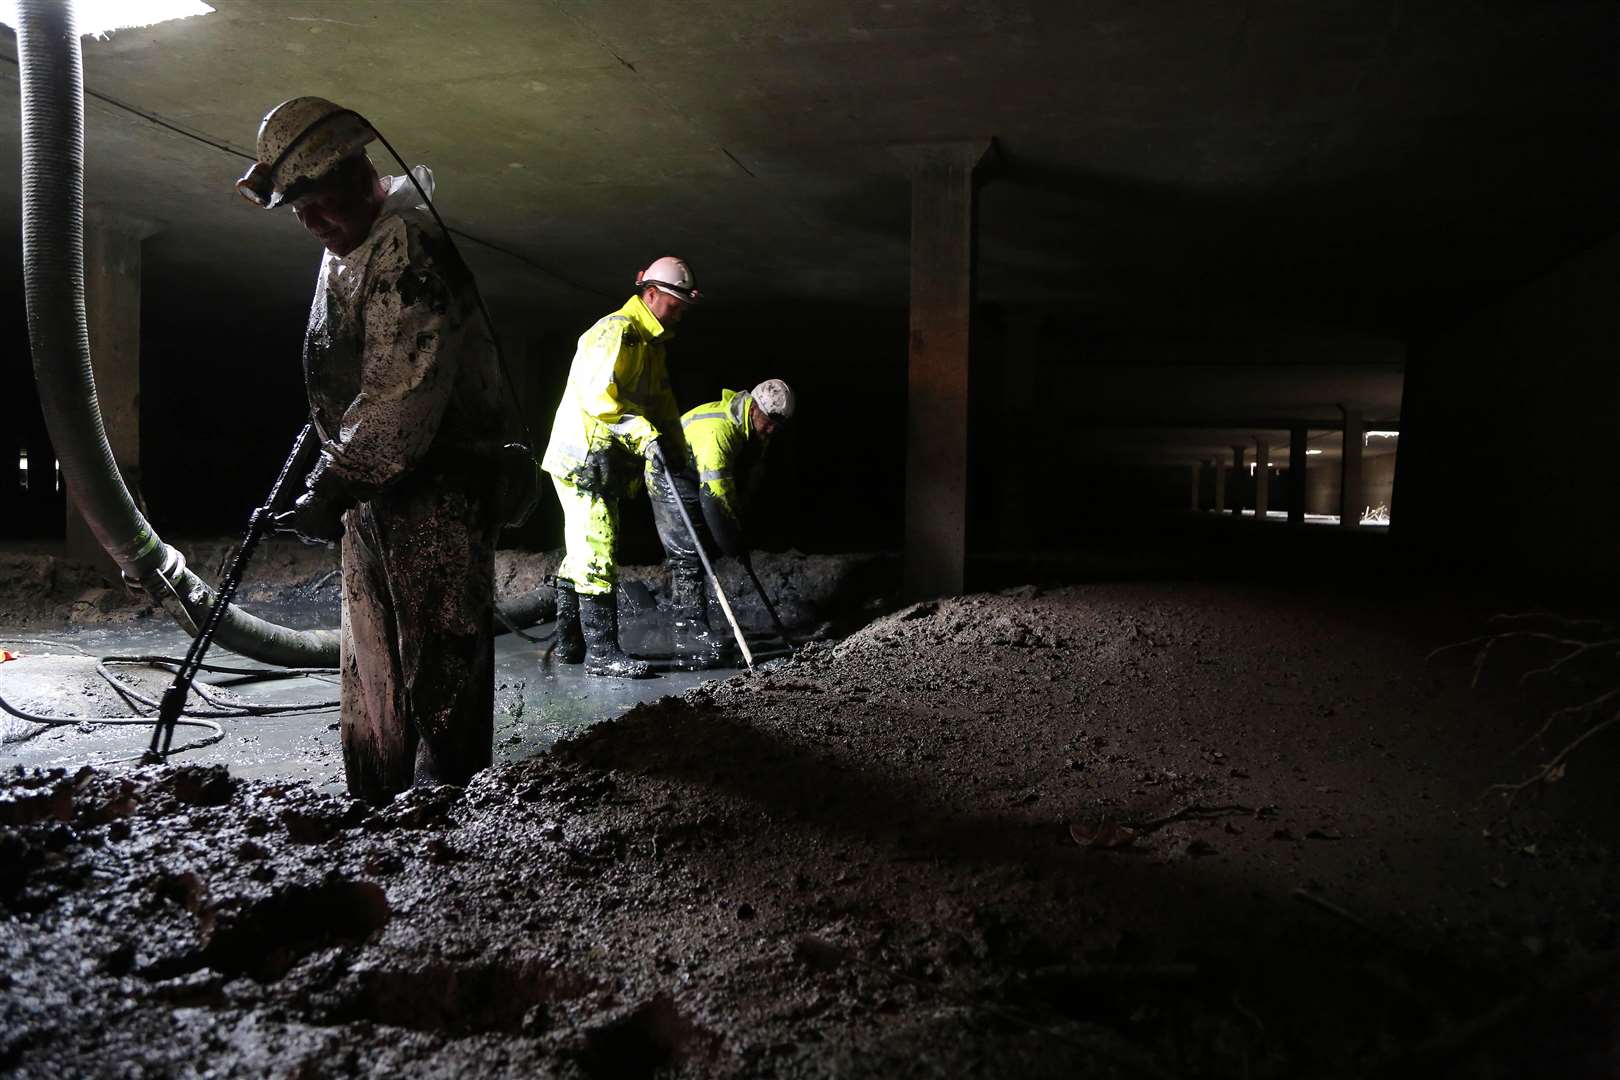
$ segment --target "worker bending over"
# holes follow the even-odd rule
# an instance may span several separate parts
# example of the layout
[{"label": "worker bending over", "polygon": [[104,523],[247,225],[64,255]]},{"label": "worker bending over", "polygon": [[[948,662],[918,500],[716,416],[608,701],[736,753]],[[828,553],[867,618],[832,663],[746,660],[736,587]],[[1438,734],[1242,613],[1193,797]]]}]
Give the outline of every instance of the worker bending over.
[{"label": "worker bending over", "polygon": [[[492,759],[494,551],[501,515],[499,488],[503,447],[521,439],[522,421],[504,385],[492,334],[481,317],[475,282],[409,177],[380,178],[363,149],[377,134],[359,115],[318,97],[285,101],[265,117],[257,134],[257,162],[236,186],[243,195],[266,209],[289,204],[298,220],[324,248],[302,352],[307,395],[321,452],[293,508],[277,520],[310,541],[342,541],[341,739],[350,794],[378,804],[415,783],[464,784]],[[411,172],[428,192],[432,174],[420,165]]]},{"label": "worker bending over", "polygon": [[562,663],[586,663],[586,674],[641,679],[652,674],[648,664],[625,655],[618,642],[615,547],[620,499],[636,492],[659,452],[677,470],[687,459],[678,410],[668,377],[664,345],[690,305],[700,298],[690,267],[681,259],[663,256],[637,275],[637,292],[621,308],[599,320],[579,338],[541,467],[551,475],[564,516],[565,555],[557,576],[557,657]]},{"label": "worker bending over", "polygon": [[720,399],[691,409],[680,418],[691,470],[698,482],[695,492],[678,475],[670,485],[660,476],[649,480],[655,520],[669,562],[676,651],[695,667],[718,665],[730,634],[711,628],[707,615],[707,591],[702,565],[691,534],[672,501],[677,491],[685,493],[690,519],[704,523],[714,549],[748,563],[749,553],[744,524],[746,503],[762,481],[767,450],[771,438],[790,421],[795,411],[795,395],[784,381],[771,378],[748,392],[723,391]]}]

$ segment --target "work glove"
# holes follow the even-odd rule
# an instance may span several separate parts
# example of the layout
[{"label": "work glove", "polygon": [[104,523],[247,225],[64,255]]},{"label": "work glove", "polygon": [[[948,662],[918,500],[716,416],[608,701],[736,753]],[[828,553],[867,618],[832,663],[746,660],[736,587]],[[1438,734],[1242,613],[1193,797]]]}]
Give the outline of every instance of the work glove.
[{"label": "work glove", "polygon": [[328,458],[323,455],[306,481],[307,489],[294,503],[292,509],[274,516],[275,524],[280,528],[294,532],[306,543],[321,544],[336,542],[343,534],[342,514],[354,504],[354,500],[341,482],[327,471]]},{"label": "work glove", "polygon": [[338,541],[343,533],[342,515],[348,507],[312,491],[308,491],[296,500],[291,510],[277,515],[274,520],[279,527],[296,533],[300,539],[309,544],[324,544]]},{"label": "work glove", "polygon": [[672,436],[661,434],[648,442],[643,454],[650,461],[656,463],[661,455],[664,466],[670,472],[682,471],[685,465],[684,448]]}]

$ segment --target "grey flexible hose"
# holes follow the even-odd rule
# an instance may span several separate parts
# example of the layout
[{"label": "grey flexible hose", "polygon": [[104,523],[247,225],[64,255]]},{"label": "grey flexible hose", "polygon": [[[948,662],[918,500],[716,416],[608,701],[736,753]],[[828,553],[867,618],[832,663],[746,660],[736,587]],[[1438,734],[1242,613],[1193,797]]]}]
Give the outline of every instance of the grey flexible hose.
[{"label": "grey flexible hose", "polygon": [[[64,0],[19,0],[17,35],[21,103],[23,260],[28,321],[35,378],[51,441],[68,491],[95,538],[126,576],[160,598],[183,625],[200,626],[213,602],[214,591],[187,568],[182,553],[161,541],[134,503],[112,456],[99,407],[91,365],[84,291],[84,136],[82,58],[72,5]],[[296,631],[258,618],[231,606],[215,637],[220,646],[263,663],[296,667],[336,667],[339,635],[332,629]],[[500,605],[506,622],[531,626],[552,601],[538,591]]]},{"label": "grey flexible hose", "polygon": [[[23,260],[28,321],[35,378],[52,443],[69,492],[95,538],[127,577],[173,594],[193,622],[200,621],[212,602],[212,590],[186,568],[182,555],[162,542],[137,508],[119,472],[106,437],[91,367],[84,289],[84,141],[82,61],[72,5],[61,0],[21,0],[17,30],[21,103]],[[334,630],[293,631],[232,609],[218,634],[222,646],[265,663],[313,667],[337,665],[338,639]]]}]

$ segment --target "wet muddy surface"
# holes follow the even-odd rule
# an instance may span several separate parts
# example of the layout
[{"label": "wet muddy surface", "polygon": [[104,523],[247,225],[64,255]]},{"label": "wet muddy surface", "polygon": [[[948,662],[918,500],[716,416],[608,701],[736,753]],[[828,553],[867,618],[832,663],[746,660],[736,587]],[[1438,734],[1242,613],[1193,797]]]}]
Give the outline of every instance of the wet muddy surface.
[{"label": "wet muddy surface", "polygon": [[1471,690],[1467,660],[1425,662],[1433,647],[1478,633],[1473,614],[1391,608],[1370,597],[1208,584],[1126,583],[983,595],[907,608],[766,673],[732,676],[634,706],[525,760],[505,760],[461,789],[416,790],[375,812],[318,783],[242,776],[220,764],[9,773],[0,806],[0,1066],[17,1075],[172,1075],[941,1076],[1610,1076],[1620,1059],[1613,747],[1595,740],[1557,784],[1504,819],[1486,787],[1530,771],[1547,747],[1520,748],[1551,704],[1504,679]]},{"label": "wet muddy surface", "polygon": [[[695,687],[717,673],[681,670],[672,652],[668,624],[654,613],[628,618],[622,632],[626,646],[659,666],[658,678],[643,680],[587,679],[581,666],[556,664],[545,658],[550,622],[529,629],[536,642],[508,633],[496,641],[495,760],[509,763],[544,751],[559,739],[639,704]],[[214,674],[198,680],[224,693],[226,701],[282,706],[308,704],[308,712],[218,718],[225,739],[180,755],[187,764],[226,764],[238,778],[304,779],[321,789],[343,791],[343,768],[337,726],[338,675],[334,673],[267,681],[236,674]],[[0,629],[0,646],[20,655],[0,668],[0,694],[11,704],[34,714],[95,718],[133,713],[96,666],[104,657],[185,656],[190,639],[166,619],[157,619],[59,632],[35,630],[10,634]],[[147,749],[152,728],[87,723],[77,727],[56,727],[4,746],[0,758],[8,766],[46,768],[127,763]],[[119,664],[112,669],[117,678],[150,699],[157,700],[171,680],[170,670],[149,665]],[[283,625],[335,623],[336,611],[282,604],[274,614]],[[209,654],[209,663],[274,672],[221,650]],[[771,638],[754,635],[761,662],[786,654]],[[38,729],[6,716],[0,723],[11,741]],[[204,730],[180,728],[174,746],[208,736]]]},{"label": "wet muddy surface", "polygon": [[[0,646],[19,656],[0,668],[0,696],[21,710],[39,715],[94,718],[134,714],[96,664],[105,658],[183,657],[190,637],[144,596],[82,565],[46,555],[0,557],[0,569],[10,574],[0,595]],[[652,661],[657,678],[632,681],[587,679],[579,667],[550,663],[547,648],[553,627],[549,622],[496,638],[496,761],[520,760],[546,749],[558,739],[642,703],[694,687],[717,673],[685,670],[658,599],[668,586],[661,567],[626,567],[622,592],[622,641],[634,654]],[[188,764],[227,763],[240,778],[296,778],[341,791],[343,783],[337,728],[337,674],[265,681],[236,672],[201,678],[233,703],[312,707],[305,713],[217,718],[225,739],[185,753]],[[800,641],[848,624],[874,596],[868,585],[876,558],[760,554],[755,563],[782,616]],[[335,552],[278,538],[268,543],[251,567],[237,600],[254,615],[297,629],[338,625],[339,585]],[[39,729],[0,714],[4,764],[44,768],[127,763],[147,748],[150,727],[100,724]],[[769,664],[788,653],[737,565],[728,565],[721,572],[756,663]],[[539,589],[556,565],[557,555],[501,552],[497,566],[502,596]],[[121,661],[111,670],[127,687],[155,701],[171,680],[169,669]],[[211,580],[231,551],[225,541],[190,544],[188,556]],[[270,672],[269,668],[214,648],[207,662]],[[209,737],[207,730],[181,728],[173,745]]]}]

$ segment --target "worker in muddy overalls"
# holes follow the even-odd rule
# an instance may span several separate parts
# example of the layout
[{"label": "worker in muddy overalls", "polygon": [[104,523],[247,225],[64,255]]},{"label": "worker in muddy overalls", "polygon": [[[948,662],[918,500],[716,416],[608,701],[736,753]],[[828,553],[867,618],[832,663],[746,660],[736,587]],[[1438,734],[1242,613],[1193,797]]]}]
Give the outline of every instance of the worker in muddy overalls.
[{"label": "worker in muddy overalls", "polygon": [[305,384],[320,453],[293,508],[277,520],[310,541],[342,540],[341,739],[349,792],[377,804],[414,784],[464,784],[491,760],[493,688],[493,555],[499,524],[497,465],[502,447],[520,438],[521,420],[505,389],[489,327],[482,318],[472,274],[422,205],[433,181],[425,166],[412,170],[422,191],[408,177],[380,178],[362,148],[377,136],[360,116],[323,99],[303,96],[279,105],[266,116],[257,135],[257,162],[237,187],[261,207],[287,206],[324,248],[304,343]]},{"label": "worker in muddy overalls", "polygon": [[781,379],[770,379],[745,392],[723,390],[720,399],[691,408],[680,418],[691,472],[698,484],[671,483],[657,471],[648,479],[655,521],[666,555],[671,577],[671,607],[676,655],[685,666],[703,668],[720,664],[731,637],[709,625],[704,571],[691,533],[672,500],[684,493],[688,518],[698,525],[709,548],[748,564],[749,550],[744,526],[746,504],[761,484],[770,439],[792,419],[796,402],[791,388]]},{"label": "worker in muddy overalls", "polygon": [[677,483],[691,483],[683,474],[687,455],[681,432],[679,411],[668,378],[664,347],[673,329],[699,297],[690,267],[681,259],[664,256],[636,275],[637,291],[616,311],[599,320],[579,338],[541,467],[551,476],[563,512],[565,556],[557,574],[557,659],[568,664],[584,663],[588,675],[628,678],[650,677],[651,666],[622,652],[618,638],[616,542],[620,499],[636,492],[661,458],[682,475]]}]

